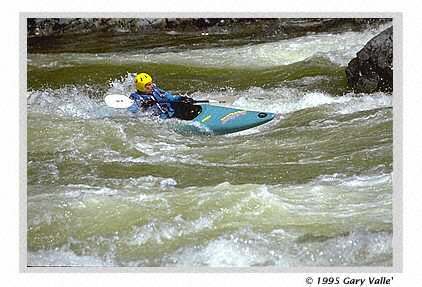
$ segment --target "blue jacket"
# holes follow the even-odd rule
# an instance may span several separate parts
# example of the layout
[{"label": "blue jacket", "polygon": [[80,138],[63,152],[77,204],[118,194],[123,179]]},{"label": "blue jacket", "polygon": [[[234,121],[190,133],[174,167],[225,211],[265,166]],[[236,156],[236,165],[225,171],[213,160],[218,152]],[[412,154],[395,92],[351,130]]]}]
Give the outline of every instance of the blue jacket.
[{"label": "blue jacket", "polygon": [[163,91],[154,85],[153,88],[152,94],[146,94],[139,91],[132,93],[129,97],[134,100],[134,103],[127,109],[134,113],[138,112],[139,110],[148,111],[152,111],[154,115],[159,116],[164,119],[173,117],[175,112],[173,104],[182,100],[182,96],[175,96],[168,92]]}]

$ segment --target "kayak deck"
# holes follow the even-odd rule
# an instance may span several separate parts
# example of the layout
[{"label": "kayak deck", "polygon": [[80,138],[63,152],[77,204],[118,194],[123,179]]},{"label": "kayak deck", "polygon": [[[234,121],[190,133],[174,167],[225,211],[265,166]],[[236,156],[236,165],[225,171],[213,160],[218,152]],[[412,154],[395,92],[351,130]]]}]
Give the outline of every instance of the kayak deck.
[{"label": "kayak deck", "polygon": [[190,132],[205,133],[211,133],[217,135],[232,133],[252,128],[266,123],[270,121],[274,118],[275,114],[264,112],[250,111],[233,108],[204,104],[194,105],[198,108],[191,109],[190,114],[196,116],[190,121],[191,123],[188,129]]}]

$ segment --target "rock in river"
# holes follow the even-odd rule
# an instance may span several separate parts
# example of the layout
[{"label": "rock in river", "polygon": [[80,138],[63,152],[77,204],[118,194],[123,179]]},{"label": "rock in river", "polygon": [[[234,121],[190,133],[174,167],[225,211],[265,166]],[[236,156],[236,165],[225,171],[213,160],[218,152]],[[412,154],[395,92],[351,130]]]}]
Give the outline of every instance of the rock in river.
[{"label": "rock in river", "polygon": [[357,53],[357,57],[351,60],[346,69],[346,73],[349,86],[357,92],[371,93],[377,91],[392,92],[393,88],[393,27],[388,28],[373,38]]}]

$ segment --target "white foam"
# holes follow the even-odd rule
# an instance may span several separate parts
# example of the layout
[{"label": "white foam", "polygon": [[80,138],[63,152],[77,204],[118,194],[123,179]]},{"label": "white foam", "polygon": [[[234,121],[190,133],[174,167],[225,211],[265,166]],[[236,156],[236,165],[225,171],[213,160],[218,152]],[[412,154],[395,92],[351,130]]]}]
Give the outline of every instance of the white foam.
[{"label": "white foam", "polygon": [[54,89],[48,89],[37,91],[32,91],[27,99],[28,107],[28,111],[50,114],[62,117],[67,117],[87,119],[103,118],[112,116],[113,115],[121,114],[121,110],[111,108],[106,106],[103,101],[93,99],[88,96],[88,91],[84,91],[81,87],[68,86],[68,87],[52,90]]},{"label": "white foam", "polygon": [[343,114],[349,114],[360,111],[370,110],[378,108],[388,107],[392,107],[392,97],[393,96],[379,92],[368,95],[356,95],[352,93],[347,94],[343,96],[344,102],[339,105],[338,113]]},{"label": "white foam", "polygon": [[233,103],[233,107],[250,110],[261,110],[269,112],[285,114],[309,108],[319,107],[324,105],[330,108],[334,113],[343,114],[349,114],[362,111],[392,106],[392,96],[381,92],[370,94],[359,94],[349,93],[342,96],[334,96],[330,94],[322,92],[304,92],[299,89],[280,87],[268,89],[264,89],[256,87],[252,87],[235,95],[236,99]]},{"label": "white foam", "polygon": [[328,58],[333,62],[340,65],[346,65],[365,44],[382,29],[376,31],[372,30],[364,32],[348,32],[336,34],[327,34],[329,33],[311,35],[268,43],[229,48],[222,48],[200,49],[178,52],[171,52],[156,54],[138,54],[144,61],[162,63],[186,64],[200,66],[247,67],[269,67],[273,66],[286,65],[305,60],[313,56],[323,56]]},{"label": "white foam", "polygon": [[72,251],[56,249],[57,250],[43,250],[35,252],[28,252],[28,266],[75,266],[94,267],[117,266],[114,262],[108,259],[104,260],[104,259],[97,256],[83,256],[77,255]]},{"label": "white foam", "polygon": [[173,222],[161,222],[155,219],[140,227],[136,227],[133,231],[132,240],[128,243],[131,245],[143,245],[147,243],[156,244],[161,244],[165,240],[177,240],[178,238],[182,238],[191,234],[200,232],[205,229],[212,228],[216,215],[208,216],[204,215],[192,221],[186,220],[180,215],[174,217]]},{"label": "white foam", "polygon": [[113,79],[109,84],[109,88],[107,92],[107,94],[118,94],[129,95],[134,92],[134,82],[135,74],[133,73],[128,73],[124,76],[121,76],[121,77],[117,79]]},{"label": "white foam", "polygon": [[351,187],[370,187],[374,188],[381,185],[392,185],[392,178],[390,174],[379,174],[381,175],[365,176],[356,176],[350,177],[344,180],[341,184],[342,186]]},{"label": "white foam", "polygon": [[[289,252],[287,257],[290,258],[290,266],[355,266],[367,266],[369,262],[373,263],[369,265],[387,266],[392,264],[392,234],[388,233],[372,233],[364,231],[356,231],[344,237],[341,236],[321,242],[317,241],[304,242],[303,244],[297,243],[290,249],[296,252]],[[285,264],[285,258],[277,261],[275,265],[281,265]]]},{"label": "white foam", "polygon": [[170,257],[177,262],[177,265],[192,266],[198,266],[225,267],[246,267],[265,262],[266,258],[256,253],[253,246],[249,246],[238,241],[236,239],[230,240],[222,238],[211,242],[205,247],[198,250],[197,248],[184,250]]},{"label": "white foam", "polygon": [[105,187],[95,187],[87,185],[79,184],[73,185],[75,184],[70,184],[65,187],[65,197],[70,198],[78,197],[78,196],[83,195],[87,195],[108,196],[113,196],[119,194],[119,190],[117,190]]},{"label": "white foam", "polygon": [[161,189],[165,189],[174,188],[177,184],[176,180],[175,180],[171,178],[167,179],[165,179],[160,182],[160,187]]}]

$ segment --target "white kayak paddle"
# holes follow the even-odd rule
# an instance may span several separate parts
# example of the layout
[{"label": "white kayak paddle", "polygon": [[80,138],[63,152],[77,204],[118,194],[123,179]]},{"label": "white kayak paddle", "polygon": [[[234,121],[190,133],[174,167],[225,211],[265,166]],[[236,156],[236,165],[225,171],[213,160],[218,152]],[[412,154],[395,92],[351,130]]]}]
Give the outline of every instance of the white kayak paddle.
[{"label": "white kayak paddle", "polygon": [[119,94],[109,94],[111,95],[107,95],[104,100],[107,105],[114,108],[120,108],[122,109],[130,107],[133,103],[134,101],[125,95]]}]

